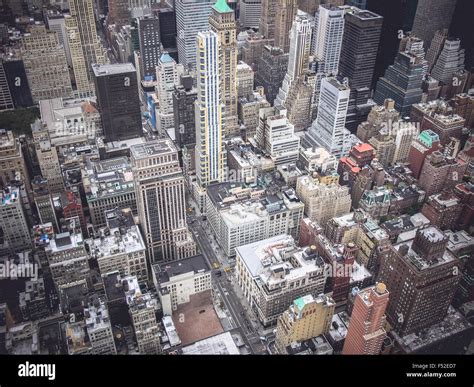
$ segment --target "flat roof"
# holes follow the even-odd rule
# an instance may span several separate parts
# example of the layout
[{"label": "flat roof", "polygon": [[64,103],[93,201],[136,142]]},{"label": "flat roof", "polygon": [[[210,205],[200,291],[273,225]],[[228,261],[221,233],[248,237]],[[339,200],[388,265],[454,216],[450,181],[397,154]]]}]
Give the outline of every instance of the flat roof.
[{"label": "flat roof", "polygon": [[178,261],[162,263],[162,264],[153,264],[153,270],[160,284],[168,282],[174,277],[182,274],[191,272],[195,273],[202,273],[209,272],[211,269],[203,255],[196,255],[191,257],[185,258]]},{"label": "flat roof", "polygon": [[135,67],[130,63],[118,63],[116,64],[93,64],[92,66],[95,76],[98,77],[126,73],[132,73],[130,72],[136,73]]}]

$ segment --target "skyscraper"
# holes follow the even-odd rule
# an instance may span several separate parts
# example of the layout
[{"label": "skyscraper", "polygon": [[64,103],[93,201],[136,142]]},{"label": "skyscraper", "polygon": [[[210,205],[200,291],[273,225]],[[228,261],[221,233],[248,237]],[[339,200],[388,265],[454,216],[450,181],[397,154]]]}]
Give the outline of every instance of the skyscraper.
[{"label": "skyscraper", "polygon": [[318,110],[318,116],[306,134],[305,139],[309,146],[321,146],[334,155],[339,158],[345,155],[349,152],[351,145],[349,139],[350,133],[345,127],[346,116],[349,102],[350,92],[350,88],[343,84],[333,77],[322,78]]},{"label": "skyscraper", "polygon": [[194,69],[196,66],[196,41],[197,33],[201,31],[207,31],[209,28],[209,18],[214,0],[176,0],[175,4],[177,32],[177,42],[179,61],[187,69]]},{"label": "skyscraper", "polygon": [[273,103],[279,91],[279,89],[285,76],[288,64],[289,55],[284,53],[280,48],[266,45],[263,48],[255,80],[255,85],[264,87],[265,92],[267,99],[270,103]]},{"label": "skyscraper", "polygon": [[390,298],[387,309],[387,319],[394,330],[401,336],[416,332],[439,322],[445,317],[456,290],[456,286],[460,278],[458,271],[459,260],[450,252],[446,248],[448,241],[448,237],[436,227],[430,225],[417,230],[414,240],[396,244],[392,247],[390,252],[381,263],[378,280],[383,282],[390,292]]},{"label": "skyscraper", "polygon": [[251,28],[258,29],[261,16],[262,0],[240,0],[240,9],[239,22],[240,26],[246,29]]},{"label": "skyscraper", "polygon": [[274,0],[277,4],[276,3],[275,26],[275,30],[274,45],[281,48],[284,52],[288,52],[289,48],[289,32],[292,27],[293,21],[298,9],[297,8],[297,0]]},{"label": "skyscraper", "polygon": [[137,78],[136,71],[132,64],[128,63],[122,64],[100,65],[93,65],[94,74],[94,78],[97,100],[101,114],[103,131],[106,141],[112,141],[123,140],[142,136],[142,121],[138,93]]},{"label": "skyscraper", "polygon": [[261,0],[261,16],[260,21],[259,32],[267,39],[271,40],[270,44],[272,44],[275,37],[275,19],[277,4],[277,2],[273,0]]},{"label": "skyscraper", "polygon": [[82,56],[85,64],[84,70],[81,65],[79,69],[74,68],[75,76],[83,77],[84,74],[76,75],[76,72],[80,72],[85,70],[88,84],[87,89],[81,84],[78,90],[83,91],[93,91],[93,75],[92,64],[106,64],[106,55],[98,37],[96,27],[94,12],[94,4],[93,0],[69,0],[70,14],[71,18],[67,18],[66,31],[69,39],[75,40],[79,40],[81,50],[70,48],[74,66],[74,56]]},{"label": "skyscraper", "polygon": [[316,77],[313,96],[312,118],[315,119],[317,112],[317,105],[319,101],[319,94],[321,90],[321,81],[324,76],[336,76],[339,70],[339,63],[344,31],[344,12],[342,8],[333,7],[326,5],[321,5],[318,10],[315,16],[315,25],[313,33],[311,52],[314,61],[312,67],[316,73]]},{"label": "skyscraper", "polygon": [[142,66],[142,77],[156,77],[156,68],[158,65],[160,57],[160,46],[161,42],[160,31],[160,26],[158,17],[146,17],[137,18],[137,24],[139,41],[140,51],[140,58]]},{"label": "skyscraper", "polygon": [[193,151],[196,143],[196,137],[195,112],[194,108],[197,97],[197,89],[193,85],[193,79],[189,76],[181,76],[181,85],[176,85],[172,95],[173,97],[173,108],[176,139],[178,148],[187,147],[192,147]]},{"label": "skyscraper", "polygon": [[161,132],[174,127],[173,100],[172,96],[175,86],[179,84],[180,77],[183,72],[182,65],[178,65],[170,56],[167,52],[164,52],[159,59],[156,69],[156,75],[157,83],[156,90],[159,102],[159,107],[157,113],[157,127]]},{"label": "skyscraper", "polygon": [[197,36],[197,56],[200,64],[197,76],[198,97],[195,103],[196,122],[196,169],[197,181],[200,187],[205,187],[214,182],[222,182],[224,178],[224,170],[226,163],[226,155],[224,147],[222,121],[224,113],[224,106],[221,91],[221,69],[220,42],[217,34],[211,30],[207,32],[199,32]]},{"label": "skyscraper", "polygon": [[195,255],[195,245],[187,229],[185,211],[186,207],[185,198],[185,180],[179,163],[177,150],[170,139],[157,140],[143,144],[131,146],[131,157],[135,182],[138,213],[148,251],[148,257],[151,262],[175,260]]},{"label": "skyscraper", "polygon": [[415,16],[412,33],[420,38],[425,42],[425,46],[429,47],[436,31],[449,28],[456,5],[457,0],[419,0]]},{"label": "skyscraper", "polygon": [[219,46],[221,61],[221,72],[220,76],[221,96],[223,102],[225,106],[224,115],[224,127],[226,135],[233,135],[238,134],[239,129],[237,115],[237,100],[238,102],[237,88],[237,28],[234,11],[230,8],[225,0],[218,0],[213,6],[209,21],[209,26],[211,30],[217,34],[220,45]]},{"label": "skyscraper", "polygon": [[421,57],[409,52],[399,52],[395,60],[395,63],[388,68],[384,76],[378,80],[374,96],[374,101],[381,106],[387,98],[395,100],[395,108],[401,113],[402,117],[409,116],[412,105],[421,101],[422,93],[421,85],[423,80],[423,75],[425,62]]},{"label": "skyscraper", "polygon": [[458,75],[464,70],[465,50],[460,48],[461,42],[457,39],[446,39],[444,45],[431,71],[431,76],[445,85],[449,85],[453,84],[453,78],[457,73]]},{"label": "skyscraper", "polygon": [[355,130],[357,126],[366,119],[369,112],[373,105],[368,102],[370,97],[372,80],[374,73],[378,49],[382,28],[383,18],[375,13],[354,8],[350,12],[346,12],[345,17],[344,33],[339,66],[339,74],[343,77],[347,77],[351,91],[348,113],[348,117],[346,121],[346,125],[349,130]]},{"label": "skyscraper", "polygon": [[378,283],[373,287],[364,289],[356,295],[349,326],[346,338],[344,343],[343,354],[364,355],[379,355],[383,341],[387,335],[384,326],[386,319],[385,312],[389,299],[389,293],[384,283]]},{"label": "skyscraper", "polygon": [[32,96],[35,102],[44,99],[63,97],[69,97],[72,93],[72,87],[65,54],[63,47],[60,44],[57,32],[47,31],[44,25],[34,25],[30,27],[30,34],[24,36],[21,40],[21,51]]}]

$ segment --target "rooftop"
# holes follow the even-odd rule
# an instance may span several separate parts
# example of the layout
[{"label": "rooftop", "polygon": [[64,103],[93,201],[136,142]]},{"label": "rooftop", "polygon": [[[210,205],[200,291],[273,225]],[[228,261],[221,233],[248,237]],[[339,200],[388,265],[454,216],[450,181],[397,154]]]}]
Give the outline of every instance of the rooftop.
[{"label": "rooftop", "polygon": [[119,63],[115,64],[95,64],[92,66],[95,76],[98,77],[118,74],[129,73],[136,73],[135,67],[130,63]]},{"label": "rooftop", "polygon": [[20,196],[20,191],[18,187],[6,186],[8,187],[4,187],[1,191],[1,200],[2,206],[7,206],[11,204],[15,203],[19,200]]},{"label": "rooftop", "polygon": [[89,334],[94,331],[104,329],[110,326],[109,314],[104,302],[97,300],[95,302],[84,309],[84,314],[87,330]]},{"label": "rooftop", "polygon": [[146,159],[152,156],[159,155],[167,153],[175,152],[176,150],[171,140],[167,139],[163,139],[161,140],[156,140],[142,144],[138,144],[134,145],[130,148],[132,157],[137,160],[142,159]]},{"label": "rooftop", "polygon": [[[130,254],[145,250],[145,245],[138,226],[134,225],[129,228],[122,227],[109,229],[110,231],[109,235],[102,234],[101,236],[95,239],[88,239],[84,242],[89,246],[90,251],[89,255],[93,258],[100,259],[104,257],[109,257],[115,255],[126,254]],[[105,228],[100,230],[103,232]]]},{"label": "rooftop", "polygon": [[211,355],[209,354],[218,355],[238,355],[239,351],[234,341],[230,332],[225,332],[208,338],[197,342],[183,348],[182,349],[183,354],[192,354]]},{"label": "rooftop", "polygon": [[226,0],[217,0],[217,2],[213,5],[213,9],[220,13],[225,13],[234,12],[228,5]]},{"label": "rooftop", "polygon": [[153,270],[160,284],[169,282],[174,277],[187,273],[192,273],[196,274],[209,272],[211,269],[207,263],[203,255],[198,255],[172,262],[168,262],[161,264],[153,264]]}]

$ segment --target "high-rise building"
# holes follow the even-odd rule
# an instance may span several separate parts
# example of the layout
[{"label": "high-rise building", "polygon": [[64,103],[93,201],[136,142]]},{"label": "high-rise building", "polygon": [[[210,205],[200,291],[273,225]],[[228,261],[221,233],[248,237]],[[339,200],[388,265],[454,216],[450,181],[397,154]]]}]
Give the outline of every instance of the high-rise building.
[{"label": "high-rise building", "polygon": [[261,0],[261,15],[259,29],[260,34],[265,38],[270,40],[269,44],[273,45],[274,40],[275,36],[275,19],[277,8],[277,2],[273,0]]},{"label": "high-rise building", "polygon": [[32,129],[34,144],[35,142],[36,153],[42,176],[47,180],[49,191],[53,194],[61,194],[64,190],[64,182],[58,156],[57,150],[55,146],[51,144],[51,141],[48,129],[39,119],[33,124],[31,125]]},{"label": "high-rise building", "polygon": [[117,271],[123,276],[136,276],[139,282],[146,282],[148,278],[148,274],[146,256],[146,247],[139,229],[137,225],[130,225],[125,222],[119,227],[112,227],[97,229],[97,237],[85,240],[86,245],[90,254],[90,257],[96,261],[101,274],[105,274]]},{"label": "high-rise building", "polygon": [[224,111],[224,131],[226,135],[233,135],[238,134],[239,129],[237,117],[237,103],[238,99],[237,88],[237,25],[235,19],[235,13],[229,6],[225,0],[218,0],[213,6],[209,21],[209,28],[217,34],[219,42],[219,54],[221,62],[220,75],[221,99],[225,106]]},{"label": "high-rise building", "polygon": [[386,319],[385,312],[389,299],[390,295],[384,283],[378,283],[373,287],[364,289],[358,292],[355,299],[349,326],[344,345],[342,354],[365,355],[376,355],[380,354],[383,342],[386,337],[386,332],[384,328]]},{"label": "high-rise building", "polygon": [[240,26],[246,29],[252,28],[258,30],[261,16],[262,0],[240,0],[240,7],[239,22]]},{"label": "high-rise building", "polygon": [[41,224],[51,223],[58,231],[58,224],[54,207],[52,196],[49,190],[48,184],[47,180],[40,176],[36,176],[32,181],[32,188],[34,201],[36,208]]},{"label": "high-rise building", "polygon": [[89,338],[92,349],[92,354],[97,355],[109,355],[116,354],[117,352],[115,344],[113,332],[107,308],[104,302],[99,299],[96,299],[84,309],[84,313],[87,333]]},{"label": "high-rise building", "polygon": [[175,132],[176,142],[179,149],[185,147],[193,149],[196,143],[195,106],[195,102],[197,98],[197,89],[193,85],[193,78],[190,76],[181,76],[180,86],[176,84],[172,94],[173,102],[173,108]]},{"label": "high-rise building", "polygon": [[446,40],[448,37],[448,29],[443,29],[445,30],[440,30],[436,31],[428,50],[427,51],[426,58],[428,62],[428,70],[431,74],[433,67],[436,63],[440,54],[444,47]]},{"label": "high-rise building", "polygon": [[348,113],[348,117],[346,123],[347,128],[353,132],[360,123],[364,121],[373,105],[369,102],[379,43],[382,30],[383,19],[384,18],[372,12],[354,8],[345,14],[345,22],[344,31],[339,68],[339,74],[343,77],[347,77],[351,91]]},{"label": "high-rise building", "polygon": [[71,283],[78,281],[87,281],[90,275],[89,258],[84,246],[83,237],[81,231],[79,222],[77,218],[73,218],[68,221],[67,227],[65,231],[54,235],[45,249],[52,277],[57,290]]},{"label": "high-rise building", "polygon": [[315,22],[311,52],[314,57],[314,60],[318,63],[316,71],[322,73],[335,75],[338,73],[340,57],[344,32],[344,9],[325,5],[321,5],[318,10],[315,16]]},{"label": "high-rise building", "polygon": [[467,167],[467,163],[463,160],[445,156],[441,151],[434,151],[425,158],[419,178],[419,184],[422,189],[425,190],[427,197],[441,192],[442,190],[452,188],[461,182]]},{"label": "high-rise building", "polygon": [[175,86],[179,84],[181,74],[183,74],[183,68],[175,62],[167,52],[164,52],[159,59],[156,69],[156,75],[157,83],[156,90],[159,103],[159,107],[157,110],[157,128],[163,132],[168,129],[175,128],[173,106],[173,93]]},{"label": "high-rise building", "polygon": [[246,138],[249,138],[255,136],[257,128],[259,124],[259,113],[260,109],[266,108],[270,107],[270,103],[267,100],[262,87],[257,88],[257,90],[251,93],[245,97],[239,99],[239,123],[245,127],[245,134]]},{"label": "high-rise building", "polygon": [[28,226],[22,205],[20,195],[20,190],[18,187],[10,186],[4,186],[0,193],[1,202],[0,203],[0,230],[1,228],[6,247],[11,254],[15,254],[31,248],[32,244]]},{"label": "high-rise building", "polygon": [[316,221],[324,227],[327,222],[333,217],[340,216],[349,212],[351,207],[351,198],[348,186],[342,186],[336,183],[328,184],[323,184],[313,177],[307,176],[303,176],[298,179],[296,189],[297,195],[305,205],[305,213],[312,221]]},{"label": "high-rise building", "polygon": [[413,25],[412,33],[419,37],[425,42],[425,46],[429,47],[436,31],[449,28],[456,5],[457,0],[419,0]]},{"label": "high-rise building", "polygon": [[15,183],[25,184],[25,187],[29,190],[30,184],[30,180],[28,171],[23,153],[23,149],[18,138],[15,137],[12,131],[8,131],[4,129],[0,129],[0,188]]},{"label": "high-rise building", "polygon": [[287,117],[287,110],[279,106],[262,109],[259,112],[259,124],[256,133],[255,139],[260,148],[263,149],[266,154],[272,158],[276,165],[292,163],[297,161],[299,153],[300,138],[294,132],[294,127],[289,121]]},{"label": "high-rise building", "polygon": [[[464,69],[465,51],[461,48],[461,44],[460,40],[447,39],[438,57],[431,70],[431,76],[445,85],[449,85],[453,84],[453,78],[456,74],[460,74]],[[460,77],[458,77],[458,81],[460,81]]]},{"label": "high-rise building", "polygon": [[129,24],[130,16],[129,4],[129,0],[108,0],[108,6],[107,25],[115,25],[115,29],[118,30],[123,26]]},{"label": "high-rise building", "polygon": [[275,29],[274,46],[279,47],[285,52],[288,52],[289,48],[289,33],[293,23],[296,14],[298,9],[297,6],[297,0],[276,0]]},{"label": "high-rise building", "polygon": [[294,300],[293,303],[278,319],[276,331],[276,339],[275,344],[277,349],[280,354],[287,354],[286,348],[293,343],[305,341],[328,332],[335,310],[335,304],[330,295],[321,294],[315,298],[311,295],[307,295]]},{"label": "high-rise building", "polygon": [[62,219],[77,219],[77,222],[81,229],[83,234],[85,234],[87,230],[85,216],[79,192],[70,190],[66,190],[60,194],[60,203],[62,215]]},{"label": "high-rise building", "polygon": [[418,179],[420,175],[423,165],[427,156],[441,148],[439,137],[437,134],[430,130],[425,130],[420,133],[410,146],[410,148],[407,161],[408,161],[410,170],[412,171],[415,178]]},{"label": "high-rise building", "polygon": [[326,265],[321,257],[310,248],[299,248],[292,237],[287,235],[281,235],[263,240],[236,248],[236,277],[238,285],[252,308],[256,309],[258,318],[264,326],[268,326],[276,321],[294,300],[300,297],[311,294],[315,297],[323,292],[327,277]]},{"label": "high-rise building", "polygon": [[155,14],[158,13],[159,24],[160,32],[160,40],[162,45],[164,49],[170,52],[172,51],[175,56],[175,60],[178,60],[177,53],[177,37],[176,14],[175,9],[169,6],[166,2],[161,2],[159,8],[154,10]]},{"label": "high-rise building", "polygon": [[195,158],[197,182],[201,188],[215,182],[222,182],[224,178],[224,168],[226,164],[226,156],[223,139],[223,128],[224,106],[221,83],[221,71],[220,40],[214,31],[197,33],[197,56],[200,64],[197,75],[198,98],[195,103],[196,143],[196,151]]},{"label": "high-rise building", "polygon": [[155,311],[157,307],[157,301],[150,292],[143,292],[140,287],[136,277],[132,276],[127,276],[120,281],[127,284],[125,295],[129,309],[129,311],[136,337],[139,354],[157,354],[161,352],[160,337],[160,330],[156,318]]},{"label": "high-rise building", "polygon": [[244,62],[240,61],[237,66],[237,90],[238,98],[246,97],[252,94],[254,90],[254,78],[255,74],[251,66]]},{"label": "high-rise building", "polygon": [[123,140],[143,136],[142,123],[140,106],[138,92],[137,78],[136,71],[132,64],[128,63],[122,64],[98,65],[93,66],[94,74],[94,78],[97,100],[101,115],[103,133],[107,142],[112,141]]},{"label": "high-rise building", "polygon": [[141,66],[142,72],[141,77],[156,77],[156,68],[159,64],[161,47],[160,25],[158,17],[143,16],[145,17],[137,18],[137,24],[139,41]]},{"label": "high-rise building", "polygon": [[[0,87],[4,96],[6,106],[11,106],[9,96],[10,96],[14,107],[17,108],[28,107],[33,105],[33,101],[30,88],[25,70],[24,61],[15,57],[5,61],[1,60],[0,63],[0,82],[2,83]],[[2,80],[3,75],[1,74],[3,70],[5,80]]]},{"label": "high-rise building", "polygon": [[57,32],[59,41],[63,47],[65,52],[68,65],[72,67],[72,63],[71,52],[69,46],[64,14],[60,13],[55,13],[52,11],[48,12],[46,16],[47,24],[49,30]]},{"label": "high-rise building", "polygon": [[151,262],[175,260],[194,255],[195,251],[195,245],[188,231],[186,223],[185,180],[178,159],[178,152],[170,139],[149,142],[131,147],[131,157],[136,189],[138,213],[148,251],[148,257]]},{"label": "high-rise building", "polygon": [[439,194],[430,196],[422,208],[422,214],[428,218],[431,223],[442,230],[453,229],[457,226],[459,217],[462,213],[463,207],[459,198],[454,193],[447,191],[445,191]]},{"label": "high-rise building", "polygon": [[401,113],[402,117],[409,116],[412,105],[421,101],[422,93],[421,85],[422,85],[425,61],[421,57],[409,52],[399,52],[395,60],[395,63],[386,70],[384,77],[380,78],[377,84],[374,96],[375,103],[382,105],[387,98],[395,100],[395,108]]},{"label": "high-rise building", "polygon": [[288,68],[281,88],[275,102],[276,105],[285,106],[287,98],[294,81],[301,77],[308,70],[308,66],[311,43],[311,36],[312,30],[311,21],[307,15],[302,14],[296,16],[289,34],[290,43],[289,46],[289,51]]},{"label": "high-rise building", "polygon": [[286,73],[289,59],[289,55],[279,48],[265,45],[262,50],[261,57],[258,63],[258,68],[256,75],[255,82],[256,86],[260,86],[264,87],[268,102],[273,103],[278,94],[281,85]]},{"label": "high-rise building", "polygon": [[[94,0],[69,0],[70,18],[66,18],[66,32],[68,36],[71,53],[78,91],[86,91],[93,92],[93,73],[92,64],[105,64],[107,61],[106,53],[100,42],[96,28],[96,22],[94,14]],[[79,84],[78,80],[87,78],[87,84]],[[83,62],[84,66],[78,64],[79,68],[75,68],[77,61]]]},{"label": "high-rise building", "polygon": [[446,248],[449,240],[447,236],[436,227],[431,225],[417,230],[414,240],[397,244],[392,247],[390,252],[381,263],[378,280],[383,282],[391,294],[386,312],[388,321],[393,329],[401,336],[416,332],[439,322],[445,317],[456,290],[456,286],[460,278],[458,271],[459,260],[450,252]]},{"label": "high-rise building", "polygon": [[209,18],[214,0],[175,0],[177,34],[177,42],[179,61],[186,69],[191,70],[196,68],[196,39],[198,32],[209,30]]},{"label": "high-rise building", "polygon": [[350,139],[350,132],[345,128],[345,124],[350,95],[350,88],[343,84],[333,77],[322,78],[321,87],[321,91],[319,96],[318,115],[306,134],[305,139],[309,146],[321,146],[334,155],[339,158],[346,155],[349,151],[351,146]]},{"label": "high-rise building", "polygon": [[30,34],[22,37],[21,42],[22,59],[24,63],[28,81],[33,99],[36,102],[43,99],[62,97],[69,97],[72,93],[72,87],[68,69],[67,61],[63,47],[60,45],[57,33],[46,29],[44,25],[34,25],[30,27]]}]

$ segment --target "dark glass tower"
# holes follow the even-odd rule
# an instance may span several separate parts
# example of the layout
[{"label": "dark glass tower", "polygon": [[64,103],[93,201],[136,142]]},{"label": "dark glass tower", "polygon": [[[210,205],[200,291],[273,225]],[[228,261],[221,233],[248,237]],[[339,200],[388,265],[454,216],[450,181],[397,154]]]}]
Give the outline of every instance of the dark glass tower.
[{"label": "dark glass tower", "polygon": [[355,131],[358,125],[365,120],[373,105],[368,103],[370,96],[372,80],[374,73],[379,43],[382,29],[383,19],[382,17],[372,12],[363,10],[355,10],[354,12],[346,13],[344,32],[339,69],[339,74],[348,79],[351,92],[346,127],[350,130]]},{"label": "dark glass tower", "polygon": [[409,116],[411,109],[411,105],[421,101],[422,94],[423,66],[424,64],[421,58],[408,52],[399,52],[393,65],[389,66],[384,76],[377,83],[374,98],[375,102],[380,105],[384,104],[385,99],[390,98],[395,101],[395,108],[400,112],[402,117]]},{"label": "dark glass tower", "polygon": [[141,136],[143,135],[141,113],[139,101],[136,70],[132,64],[128,63],[122,64],[98,65],[93,65],[95,89],[102,120],[102,126],[106,142],[124,140]]}]

